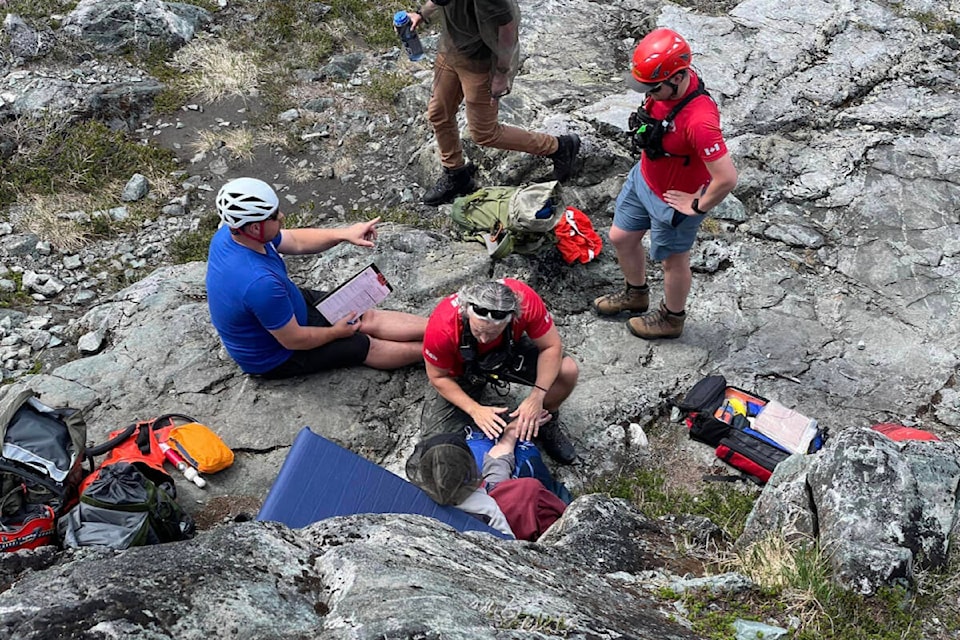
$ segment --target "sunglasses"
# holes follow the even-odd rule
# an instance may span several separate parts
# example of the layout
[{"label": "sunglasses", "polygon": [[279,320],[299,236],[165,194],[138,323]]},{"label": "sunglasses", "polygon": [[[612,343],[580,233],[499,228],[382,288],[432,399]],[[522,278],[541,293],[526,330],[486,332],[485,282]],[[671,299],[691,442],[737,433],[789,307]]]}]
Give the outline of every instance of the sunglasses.
[{"label": "sunglasses", "polygon": [[281,213],[279,209],[272,214],[265,219],[267,220],[278,220]]},{"label": "sunglasses", "polygon": [[489,309],[475,305],[471,305],[472,312],[479,318],[484,318],[496,321],[502,321],[511,315],[512,315],[512,311],[506,311]]},{"label": "sunglasses", "polygon": [[645,93],[653,93],[658,91],[664,86],[664,82],[660,82],[652,85],[645,85]]}]

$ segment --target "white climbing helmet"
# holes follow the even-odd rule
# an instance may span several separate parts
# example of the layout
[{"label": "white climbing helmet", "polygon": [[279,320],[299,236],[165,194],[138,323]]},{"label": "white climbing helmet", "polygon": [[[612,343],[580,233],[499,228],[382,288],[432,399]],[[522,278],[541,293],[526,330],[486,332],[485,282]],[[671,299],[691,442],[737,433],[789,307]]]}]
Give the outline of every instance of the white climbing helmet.
[{"label": "white climbing helmet", "polygon": [[217,195],[216,200],[217,210],[222,221],[232,229],[237,229],[250,222],[259,222],[267,219],[279,209],[279,199],[275,191],[266,183],[258,179],[244,177],[232,180],[223,185]]}]

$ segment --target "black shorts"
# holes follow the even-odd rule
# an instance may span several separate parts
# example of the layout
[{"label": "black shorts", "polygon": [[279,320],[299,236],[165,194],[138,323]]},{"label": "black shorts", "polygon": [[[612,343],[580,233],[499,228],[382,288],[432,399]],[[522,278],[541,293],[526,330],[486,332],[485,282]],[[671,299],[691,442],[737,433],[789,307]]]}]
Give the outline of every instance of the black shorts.
[{"label": "black shorts", "polygon": [[[270,379],[286,378],[363,364],[369,352],[370,340],[366,334],[357,332],[349,337],[339,339],[312,349],[294,351],[288,360],[269,371],[260,375]],[[299,288],[307,306],[307,326],[330,327],[331,325],[316,308],[316,304],[325,296],[327,292]]]}]

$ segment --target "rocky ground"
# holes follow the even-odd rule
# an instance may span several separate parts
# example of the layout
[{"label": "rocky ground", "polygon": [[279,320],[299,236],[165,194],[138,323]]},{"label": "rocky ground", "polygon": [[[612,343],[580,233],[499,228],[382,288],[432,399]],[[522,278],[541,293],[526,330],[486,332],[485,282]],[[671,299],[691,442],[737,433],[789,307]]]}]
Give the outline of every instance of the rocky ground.
[{"label": "rocky ground", "polygon": [[[0,358],[6,380],[27,375],[50,402],[90,407],[91,439],[143,415],[182,410],[213,424],[238,453],[236,467],[216,476],[205,494],[186,487],[184,498],[204,527],[255,512],[295,434],[305,424],[398,473],[413,443],[425,379],[420,371],[339,373],[281,384],[257,383],[241,375],[222,353],[204,315],[202,264],[166,269],[184,238],[200,239],[212,220],[212,197],[224,180],[251,174],[277,184],[294,224],[336,224],[379,214],[389,221],[373,256],[400,286],[388,304],[421,314],[465,280],[507,275],[524,278],[539,289],[556,315],[566,347],[582,364],[581,384],[565,408],[565,422],[582,453],[581,464],[557,472],[579,494],[612,477],[650,468],[664,470],[671,485],[701,491],[703,474],[729,473],[706,446],[687,440],[682,425],[670,422],[667,402],[711,371],[797,408],[838,432],[887,420],[923,427],[954,443],[960,433],[958,282],[958,77],[957,8],[915,1],[897,5],[811,3],[800,9],[776,0],[749,0],[717,16],[647,1],[601,5],[573,0],[541,0],[525,10],[525,66],[513,94],[502,103],[502,119],[557,133],[574,129],[584,140],[581,171],[567,188],[568,200],[588,213],[606,240],[615,195],[633,159],[621,142],[620,131],[636,101],[618,80],[634,36],[658,22],[688,34],[709,87],[722,107],[724,129],[740,173],[740,186],[704,228],[692,259],[696,270],[687,332],[679,342],[647,343],[629,337],[620,321],[597,320],[587,301],[620,282],[610,247],[591,265],[568,267],[551,253],[490,264],[479,245],[455,242],[444,212],[419,205],[419,195],[437,176],[436,155],[423,111],[429,91],[429,62],[408,63],[395,46],[345,48],[315,64],[295,55],[280,83],[264,72],[253,89],[211,101],[191,94],[172,111],[152,110],[163,86],[124,58],[77,50],[64,58],[5,41],[0,89],[0,154],[8,161],[11,124],[39,110],[91,114],[174,153],[178,163],[140,199],[122,200],[126,180],[146,167],[133,166],[97,206],[47,205],[55,220],[80,219],[83,242],[60,230],[44,235],[28,199],[8,208],[0,233],[6,308],[0,311]],[[547,161],[480,149],[466,141],[484,184],[514,184],[543,175]],[[196,42],[246,24],[270,34],[264,3],[228,2],[197,27]],[[338,249],[316,259],[290,260],[295,278],[335,283],[369,260],[369,255]],[[324,22],[325,5],[309,2],[303,31]],[[660,275],[654,266],[650,279],[657,292]]]}]

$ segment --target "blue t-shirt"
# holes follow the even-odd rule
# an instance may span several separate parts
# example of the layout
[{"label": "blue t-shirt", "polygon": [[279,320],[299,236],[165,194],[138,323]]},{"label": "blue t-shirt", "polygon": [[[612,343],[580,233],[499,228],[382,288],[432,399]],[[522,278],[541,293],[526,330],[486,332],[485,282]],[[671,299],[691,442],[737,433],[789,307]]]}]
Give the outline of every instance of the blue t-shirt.
[{"label": "blue t-shirt", "polygon": [[228,228],[224,225],[214,235],[210,244],[206,278],[207,297],[211,319],[228,353],[246,373],[257,374],[269,371],[288,360],[293,353],[281,345],[268,331],[282,328],[295,315],[299,324],[307,325],[307,305],[298,288],[289,278],[284,261],[277,251],[281,238],[280,234],[266,246],[266,254],[261,254],[239,244],[232,239]]}]

